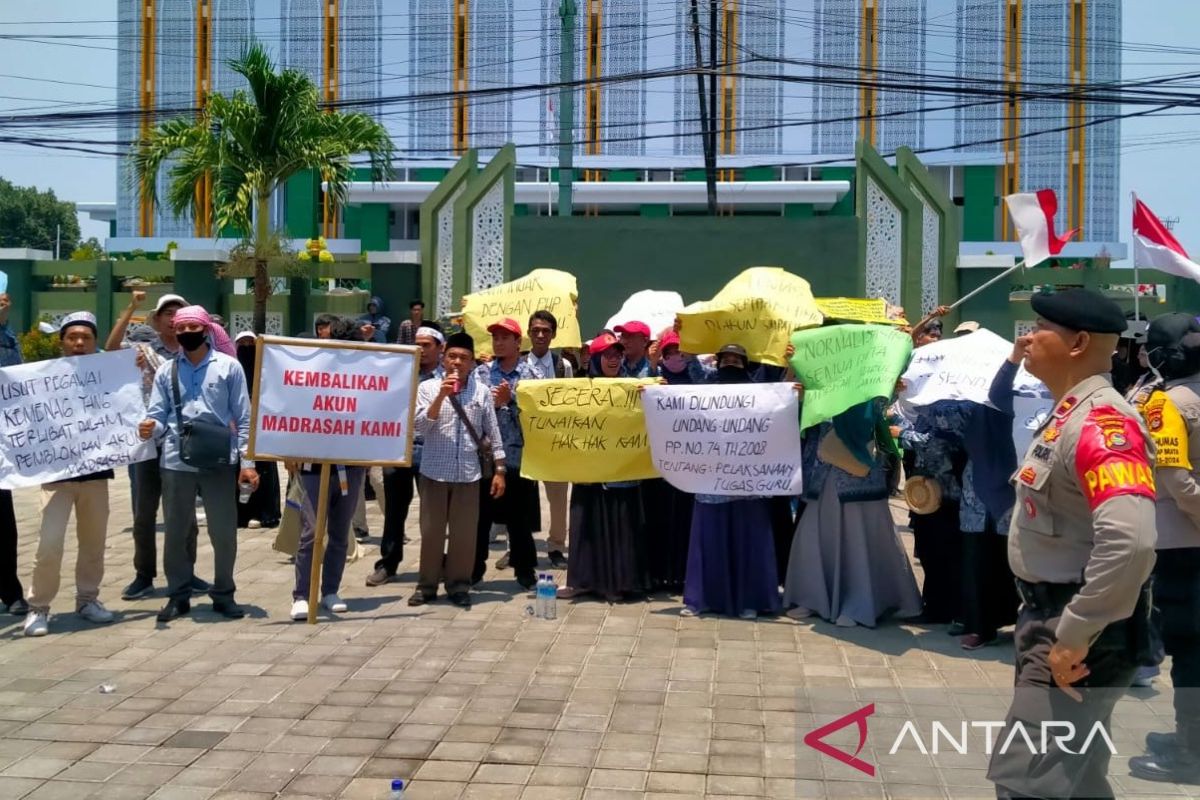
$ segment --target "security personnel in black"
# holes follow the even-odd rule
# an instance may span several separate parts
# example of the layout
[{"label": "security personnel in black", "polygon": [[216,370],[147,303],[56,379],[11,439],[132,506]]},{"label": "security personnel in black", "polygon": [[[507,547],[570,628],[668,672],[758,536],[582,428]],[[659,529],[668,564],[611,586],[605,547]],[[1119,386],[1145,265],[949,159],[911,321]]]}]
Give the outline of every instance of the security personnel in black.
[{"label": "security personnel in black", "polygon": [[[1016,499],[1007,552],[1022,604],[1015,633],[1016,665],[1014,699],[1000,735],[988,771],[999,797],[1073,798],[1113,797],[1106,777],[1111,756],[1109,723],[1113,707],[1131,683],[1141,651],[1149,648],[1149,578],[1155,559],[1155,499],[1152,443],[1135,410],[1113,389],[1108,373],[1118,338],[1127,323],[1117,304],[1087,289],[1033,296],[1038,327],[1024,339],[1026,368],[1046,384],[1058,406],[1036,434],[1014,478]],[[1065,737],[1065,722],[1072,726],[1073,737]],[[1030,737],[1009,739],[1022,731]]]},{"label": "security personnel in black", "polygon": [[1157,447],[1156,463],[1158,552],[1153,581],[1157,625],[1165,651],[1172,657],[1171,678],[1174,686],[1175,734],[1151,733],[1146,736],[1148,754],[1130,759],[1130,772],[1140,779],[1200,785],[1200,322],[1188,314],[1178,313],[1161,316],[1149,325],[1146,347],[1150,365],[1164,382],[1162,388],[1151,393],[1140,409]]}]

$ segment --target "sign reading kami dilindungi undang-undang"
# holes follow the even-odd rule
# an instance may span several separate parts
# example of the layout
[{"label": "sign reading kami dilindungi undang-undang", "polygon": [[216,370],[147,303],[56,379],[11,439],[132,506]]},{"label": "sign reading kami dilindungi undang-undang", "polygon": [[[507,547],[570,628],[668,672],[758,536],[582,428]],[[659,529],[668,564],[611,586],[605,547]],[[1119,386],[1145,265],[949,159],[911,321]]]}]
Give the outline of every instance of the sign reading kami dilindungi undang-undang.
[{"label": "sign reading kami dilindungi undang-undang", "polygon": [[140,440],[137,429],[146,412],[142,392],[142,379],[133,349],[85,356],[65,357],[0,369],[0,488],[11,489],[49,483],[121,467],[157,456],[154,444]]},{"label": "sign reading kami dilindungi undang-undang", "polygon": [[648,386],[643,393],[643,407],[654,466],[667,481],[680,490],[691,493],[740,496],[800,495],[802,487],[798,394],[790,383],[687,386]]},{"label": "sign reading kami dilindungi undang-undang", "polygon": [[328,340],[300,339],[266,336],[259,339],[249,449],[252,458],[355,465],[410,465],[419,352],[415,347]]}]

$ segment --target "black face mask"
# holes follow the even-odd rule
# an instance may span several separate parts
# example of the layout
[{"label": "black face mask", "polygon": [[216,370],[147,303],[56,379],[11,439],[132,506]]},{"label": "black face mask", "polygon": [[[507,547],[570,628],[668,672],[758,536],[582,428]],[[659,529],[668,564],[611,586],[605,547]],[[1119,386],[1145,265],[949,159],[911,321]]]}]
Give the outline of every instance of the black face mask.
[{"label": "black face mask", "polygon": [[203,346],[206,342],[206,334],[203,332],[181,332],[176,335],[176,338],[182,348],[188,352],[192,352]]},{"label": "black face mask", "polygon": [[719,368],[717,374],[718,382],[724,384],[749,382],[749,374],[747,369],[743,367],[735,365],[727,365]]}]

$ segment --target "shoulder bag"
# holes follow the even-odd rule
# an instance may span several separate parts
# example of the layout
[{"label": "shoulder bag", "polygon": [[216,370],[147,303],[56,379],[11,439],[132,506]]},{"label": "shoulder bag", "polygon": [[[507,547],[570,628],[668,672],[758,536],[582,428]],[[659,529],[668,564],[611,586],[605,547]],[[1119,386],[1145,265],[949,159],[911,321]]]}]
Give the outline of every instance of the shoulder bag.
[{"label": "shoulder bag", "polygon": [[174,411],[179,425],[179,447],[180,461],[200,471],[212,470],[233,465],[231,458],[232,444],[232,433],[229,427],[198,420],[184,421],[182,414],[182,405],[177,362],[172,365],[172,387]]},{"label": "shoulder bag", "polygon": [[490,482],[495,473],[495,462],[490,438],[479,434],[469,419],[457,396],[450,396],[450,401],[455,411],[465,426],[476,447],[481,474],[481,480]]}]

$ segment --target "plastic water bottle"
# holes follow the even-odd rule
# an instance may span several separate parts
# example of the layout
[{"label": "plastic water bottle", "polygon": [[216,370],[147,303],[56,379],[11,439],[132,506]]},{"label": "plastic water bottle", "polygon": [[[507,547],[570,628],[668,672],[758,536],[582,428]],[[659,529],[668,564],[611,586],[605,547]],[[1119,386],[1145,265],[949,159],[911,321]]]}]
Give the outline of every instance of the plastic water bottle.
[{"label": "plastic water bottle", "polygon": [[543,618],[550,620],[556,619],[557,592],[557,587],[552,575],[548,573],[545,576],[545,596]]},{"label": "plastic water bottle", "polygon": [[546,615],[545,600],[545,586],[547,582],[547,576],[543,573],[539,573],[535,587],[535,617],[539,619],[544,619]]},{"label": "plastic water bottle", "polygon": [[403,780],[399,779],[394,779],[391,784],[391,791],[389,800],[404,800],[405,790],[405,784]]},{"label": "plastic water bottle", "polygon": [[239,484],[239,489],[238,502],[244,505],[248,503],[254,490],[253,484],[247,481],[241,481]]}]

